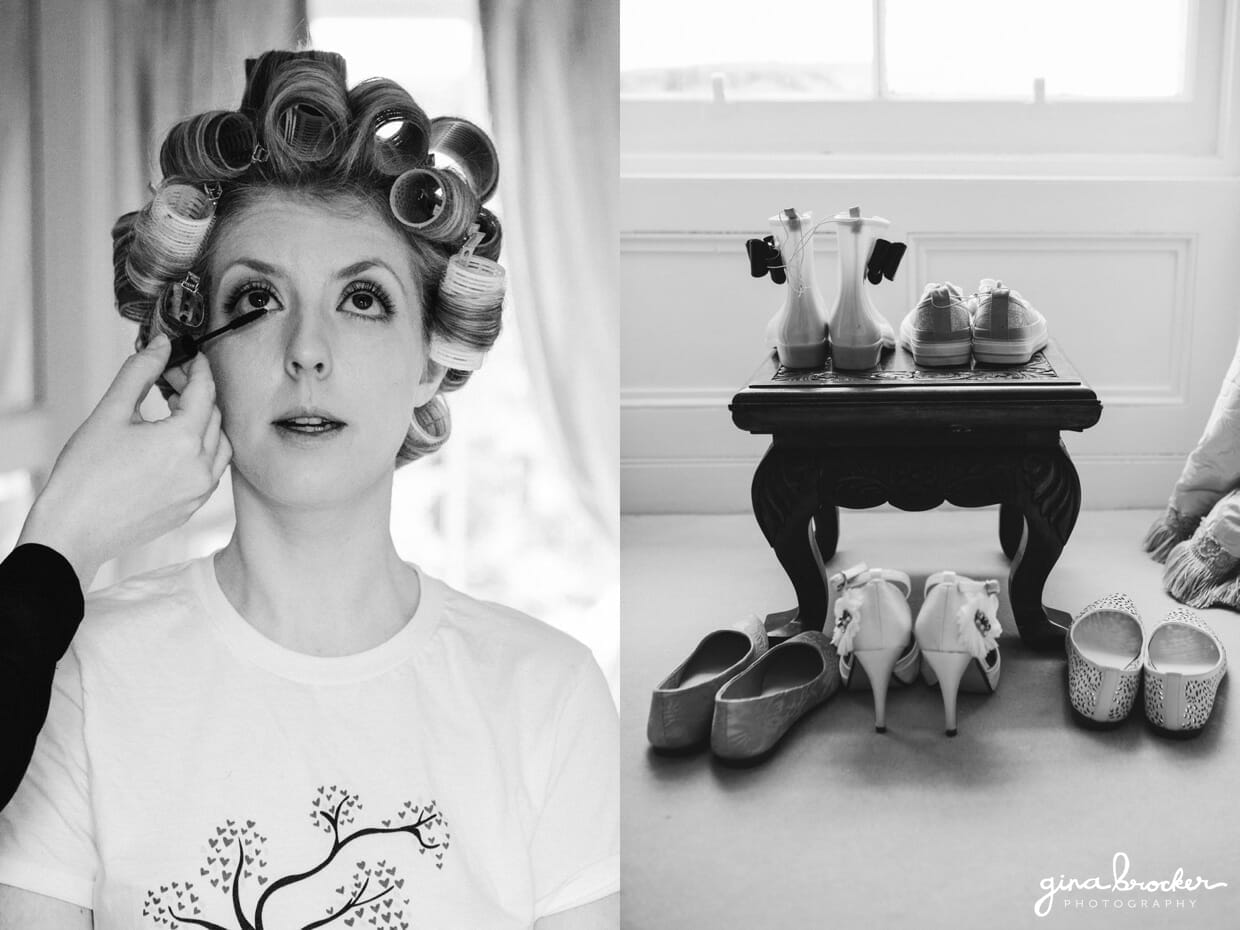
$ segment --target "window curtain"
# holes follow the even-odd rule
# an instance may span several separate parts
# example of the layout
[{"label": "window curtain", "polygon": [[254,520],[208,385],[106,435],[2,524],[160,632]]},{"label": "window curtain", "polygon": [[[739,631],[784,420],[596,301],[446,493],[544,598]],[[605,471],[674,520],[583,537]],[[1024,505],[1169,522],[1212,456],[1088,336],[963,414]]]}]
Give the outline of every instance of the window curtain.
[{"label": "window curtain", "polygon": [[148,184],[159,180],[158,147],[167,131],[183,117],[210,109],[236,108],[244,88],[244,59],[272,48],[292,48],[305,39],[306,30],[305,0],[268,0],[258,3],[241,0],[116,0],[115,40],[116,84],[116,183],[118,214],[140,207],[149,194]]},{"label": "window curtain", "polygon": [[33,251],[32,206],[31,111],[32,97],[30,8],[26,0],[10,0],[0,6],[3,28],[0,32],[0,104],[0,175],[0,240],[5,244],[0,253],[0,279],[6,283],[6,305],[0,313],[0,416],[30,408],[34,400],[33,284],[30,271]]},{"label": "window curtain", "polygon": [[619,352],[619,274],[616,239],[618,192],[618,4],[612,0],[480,0],[480,16],[492,119],[502,167],[501,188],[505,231],[504,260],[511,272],[511,292],[537,398],[581,500],[603,532],[619,546],[618,414]]},{"label": "window curtain", "polygon": [[[304,42],[307,31],[305,0],[267,0],[257,3],[240,0],[114,0],[113,22],[115,106],[113,179],[115,216],[141,207],[150,196],[150,186],[162,178],[158,163],[159,147],[168,130],[186,116],[212,109],[237,108],[244,88],[244,60],[272,48],[293,48]],[[100,571],[95,587],[141,572],[199,555],[222,544],[231,528],[231,497],[224,486],[188,524],[150,545],[129,552]],[[167,415],[162,401],[153,390],[143,411],[150,417]]]}]

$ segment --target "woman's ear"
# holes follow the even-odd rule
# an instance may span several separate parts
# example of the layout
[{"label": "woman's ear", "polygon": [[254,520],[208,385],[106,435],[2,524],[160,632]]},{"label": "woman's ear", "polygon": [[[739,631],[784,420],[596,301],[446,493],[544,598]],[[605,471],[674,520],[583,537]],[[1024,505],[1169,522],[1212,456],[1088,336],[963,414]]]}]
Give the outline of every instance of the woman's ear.
[{"label": "woman's ear", "polygon": [[414,406],[421,407],[430,401],[439,390],[448,369],[443,364],[428,357],[420,381],[415,391]]}]

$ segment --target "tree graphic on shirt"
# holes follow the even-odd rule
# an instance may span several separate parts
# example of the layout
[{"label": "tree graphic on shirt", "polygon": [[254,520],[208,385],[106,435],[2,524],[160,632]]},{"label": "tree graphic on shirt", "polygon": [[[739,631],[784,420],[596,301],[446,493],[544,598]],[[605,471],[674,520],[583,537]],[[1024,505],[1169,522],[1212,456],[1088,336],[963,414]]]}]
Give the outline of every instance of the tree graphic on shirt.
[{"label": "tree graphic on shirt", "polygon": [[[451,838],[446,821],[434,800],[424,805],[408,800],[391,816],[373,825],[350,830],[365,809],[361,799],[341,786],[320,786],[311,803],[310,820],[331,839],[320,860],[303,871],[272,877],[264,851],[267,841],[254,820],[225,820],[207,840],[207,859],[194,880],[163,883],[147,891],[142,914],[160,928],[201,927],[211,930],[267,930],[263,917],[272,897],[280,891],[314,878],[342,857],[363,856],[367,837],[406,834],[415,841],[419,856],[428,856],[441,871]],[[405,896],[406,877],[385,859],[357,858],[351,880],[335,888],[321,918],[305,924],[300,930],[313,930],[339,921],[342,926],[365,930],[370,927],[409,930],[410,899]],[[253,900],[248,914],[243,901],[243,895]],[[232,910],[226,918],[218,912]]]}]

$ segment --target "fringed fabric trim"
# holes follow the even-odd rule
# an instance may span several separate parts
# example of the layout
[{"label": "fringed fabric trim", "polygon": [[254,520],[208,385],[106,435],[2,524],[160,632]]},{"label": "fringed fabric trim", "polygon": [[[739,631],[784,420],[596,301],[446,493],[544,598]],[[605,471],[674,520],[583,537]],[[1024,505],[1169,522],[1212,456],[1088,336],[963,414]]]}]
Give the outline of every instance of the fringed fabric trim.
[{"label": "fringed fabric trim", "polygon": [[1240,611],[1240,577],[1237,572],[1240,559],[1227,552],[1217,540],[1207,532],[1198,532],[1191,541],[1182,542],[1173,548],[1165,563],[1163,581],[1168,594],[1182,603],[1202,609],[1217,605]]},{"label": "fringed fabric trim", "polygon": [[1173,548],[1180,543],[1191,538],[1202,518],[1201,516],[1186,516],[1173,506],[1169,506],[1165,512],[1149,528],[1143,542],[1143,548],[1157,563],[1165,563]]}]

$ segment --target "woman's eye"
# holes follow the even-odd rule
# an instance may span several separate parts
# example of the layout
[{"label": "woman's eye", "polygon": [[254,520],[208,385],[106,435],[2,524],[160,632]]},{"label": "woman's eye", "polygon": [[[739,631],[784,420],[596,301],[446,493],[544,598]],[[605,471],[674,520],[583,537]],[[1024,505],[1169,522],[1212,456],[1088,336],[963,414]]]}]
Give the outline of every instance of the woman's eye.
[{"label": "woman's eye", "polygon": [[238,315],[261,309],[272,311],[281,309],[280,301],[270,286],[259,282],[246,282],[233,289],[229,295],[225,304],[226,311],[231,314]]},{"label": "woman's eye", "polygon": [[368,319],[383,319],[393,314],[392,304],[385,291],[376,283],[365,281],[356,281],[348,285],[341,300],[339,307],[343,311]]}]

